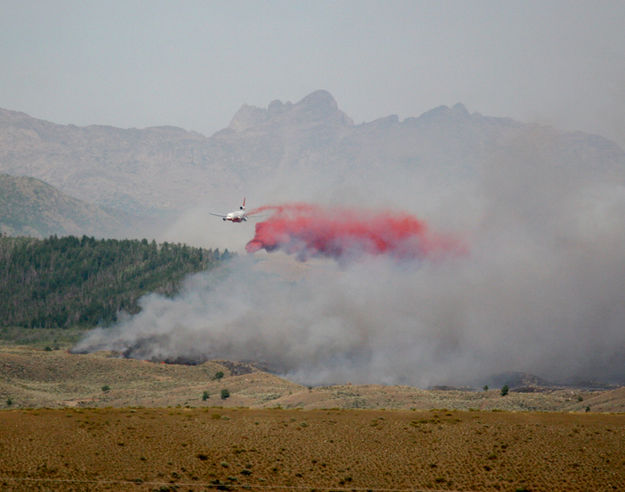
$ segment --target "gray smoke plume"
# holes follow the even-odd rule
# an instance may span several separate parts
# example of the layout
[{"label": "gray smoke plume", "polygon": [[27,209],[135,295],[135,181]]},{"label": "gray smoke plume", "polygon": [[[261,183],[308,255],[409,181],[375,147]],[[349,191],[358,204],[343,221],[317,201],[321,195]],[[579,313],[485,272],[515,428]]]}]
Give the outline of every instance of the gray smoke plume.
[{"label": "gray smoke plume", "polygon": [[[452,227],[467,240],[468,253],[441,261],[365,257],[341,266],[329,259],[300,263],[283,253],[242,255],[218,270],[189,276],[181,293],[172,300],[154,294],[141,299],[141,313],[123,318],[116,327],[93,330],[74,350],[112,349],[136,358],[198,360],[215,358],[260,361],[287,377],[308,384],[349,381],[356,383],[406,383],[423,387],[435,384],[478,384],[490,375],[505,371],[526,371],[558,382],[580,378],[625,382],[625,188],[622,171],[572,168],[549,151],[549,137],[542,132],[520,136],[479,170],[472,181],[453,185],[452,196],[441,187],[428,192],[423,182],[414,185],[425,192],[417,198],[419,203],[430,203],[426,218],[436,228]],[[392,190],[385,188],[379,195],[391,202]],[[420,215],[414,201],[406,200],[410,210]]]}]

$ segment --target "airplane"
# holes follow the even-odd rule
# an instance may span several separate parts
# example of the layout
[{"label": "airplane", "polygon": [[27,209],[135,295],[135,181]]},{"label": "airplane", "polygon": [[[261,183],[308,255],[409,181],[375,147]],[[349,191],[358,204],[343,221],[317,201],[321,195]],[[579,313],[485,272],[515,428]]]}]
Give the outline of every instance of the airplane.
[{"label": "airplane", "polygon": [[247,213],[245,210],[245,197],[239,210],[227,213],[226,215],[213,213],[209,212],[209,214],[214,216],[221,217],[223,221],[230,221],[234,223],[239,223],[247,220]]}]

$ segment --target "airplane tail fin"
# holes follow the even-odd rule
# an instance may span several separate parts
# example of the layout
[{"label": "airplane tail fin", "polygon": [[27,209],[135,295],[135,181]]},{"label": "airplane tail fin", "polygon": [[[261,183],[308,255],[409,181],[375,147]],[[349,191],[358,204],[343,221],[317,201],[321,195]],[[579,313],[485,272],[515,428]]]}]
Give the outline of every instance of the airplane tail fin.
[{"label": "airplane tail fin", "polygon": [[241,210],[245,210],[245,206],[246,198],[244,197],[242,205],[240,208]]}]

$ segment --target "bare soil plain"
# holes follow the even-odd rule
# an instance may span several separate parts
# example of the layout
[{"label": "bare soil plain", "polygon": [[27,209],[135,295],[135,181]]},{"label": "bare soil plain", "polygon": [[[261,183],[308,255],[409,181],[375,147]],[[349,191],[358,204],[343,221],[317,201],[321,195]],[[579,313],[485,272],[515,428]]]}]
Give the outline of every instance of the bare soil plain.
[{"label": "bare soil plain", "polygon": [[528,413],[434,410],[428,411],[235,409],[231,408],[93,409],[36,409],[0,411],[0,485],[3,490],[356,490],[625,490],[625,416],[609,414]]},{"label": "bare soil plain", "polygon": [[[214,361],[192,366],[121,359],[109,353],[74,355],[62,350],[47,350],[5,345],[0,348],[0,444],[0,490],[322,490],[625,490],[625,420],[624,407],[625,387],[605,392],[560,389],[510,393],[503,398],[499,391],[424,390],[407,386],[345,385],[308,388],[260,370],[251,364]],[[223,389],[227,389],[230,397],[221,399]]]}]

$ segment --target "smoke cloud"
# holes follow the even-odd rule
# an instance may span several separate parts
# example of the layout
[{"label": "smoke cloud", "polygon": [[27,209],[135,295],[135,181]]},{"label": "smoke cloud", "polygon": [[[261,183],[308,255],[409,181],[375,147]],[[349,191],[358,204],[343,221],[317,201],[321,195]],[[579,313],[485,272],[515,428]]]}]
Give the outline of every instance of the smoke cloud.
[{"label": "smoke cloud", "polygon": [[[141,313],[124,317],[115,327],[93,330],[75,350],[113,349],[136,358],[198,360],[218,358],[261,361],[282,375],[306,384],[345,382],[411,384],[423,387],[436,384],[485,384],[490,376],[506,371],[526,371],[557,382],[586,378],[625,383],[625,182],[622,169],[611,167],[607,173],[590,164],[584,169],[559,160],[551,147],[552,136],[541,132],[520,136],[463,183],[450,177],[442,186],[430,186],[417,180],[407,183],[402,173],[384,172],[385,181],[354,183],[359,196],[375,196],[378,203],[368,202],[369,211],[347,206],[288,205],[264,210],[272,214],[252,231],[249,222],[241,225],[247,233],[247,251],[217,270],[190,276],[179,295],[172,299],[150,294],[141,300]],[[295,188],[292,193],[312,198],[316,191],[308,187],[305,195]],[[328,193],[328,182],[319,182],[320,193]],[[286,181],[273,185],[286,190]],[[219,222],[219,228],[238,227]],[[378,210],[405,210],[398,214]],[[450,236],[437,232],[455,230]]]}]

